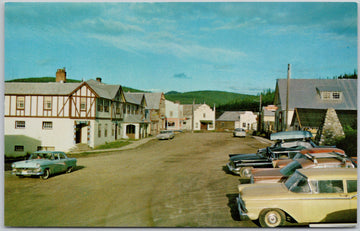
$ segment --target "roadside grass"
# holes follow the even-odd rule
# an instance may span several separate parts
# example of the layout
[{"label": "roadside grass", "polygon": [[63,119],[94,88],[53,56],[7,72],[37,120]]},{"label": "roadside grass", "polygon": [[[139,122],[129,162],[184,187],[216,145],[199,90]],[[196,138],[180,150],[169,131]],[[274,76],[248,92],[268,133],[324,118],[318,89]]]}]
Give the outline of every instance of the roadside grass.
[{"label": "roadside grass", "polygon": [[106,149],[119,148],[127,145],[133,142],[131,141],[133,140],[128,140],[129,139],[125,140],[120,140],[108,143],[106,142],[105,144],[97,146],[94,148],[95,150],[102,149]]}]

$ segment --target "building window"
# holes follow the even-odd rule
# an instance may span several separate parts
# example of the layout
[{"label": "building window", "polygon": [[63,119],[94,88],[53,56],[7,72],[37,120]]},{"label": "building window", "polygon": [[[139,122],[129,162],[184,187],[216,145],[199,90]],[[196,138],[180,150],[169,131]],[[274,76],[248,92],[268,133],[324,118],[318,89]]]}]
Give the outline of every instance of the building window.
[{"label": "building window", "polygon": [[112,127],[112,136],[116,135],[115,134],[115,129],[113,125]]},{"label": "building window", "polygon": [[170,117],[173,117],[173,111],[170,111]]},{"label": "building window", "polygon": [[106,100],[104,103],[104,110],[105,112],[109,112],[109,101]]},{"label": "building window", "polygon": [[47,110],[51,110],[52,108],[52,97],[44,97],[44,109]]},{"label": "building window", "polygon": [[97,111],[102,112],[103,110],[103,100],[102,99],[98,99],[97,107]]},{"label": "building window", "polygon": [[51,121],[43,121],[42,125],[42,129],[52,129],[53,127],[53,122]]},{"label": "building window", "polygon": [[203,118],[206,118],[206,113],[203,113]]},{"label": "building window", "polygon": [[17,109],[22,110],[24,109],[25,105],[25,97],[23,96],[18,96],[17,99]]},{"label": "building window", "polygon": [[168,127],[175,127],[175,122],[171,121],[170,120],[167,124]]},{"label": "building window", "polygon": [[246,128],[246,123],[243,123],[242,126],[244,128]]},{"label": "building window", "polygon": [[108,125],[106,123],[104,126],[104,137],[107,137],[107,129]]},{"label": "building window", "polygon": [[195,127],[196,128],[198,128],[199,125],[198,122],[196,122]]},{"label": "building window", "polygon": [[20,145],[15,145],[14,147],[14,151],[19,152],[23,152],[24,150],[24,146]]},{"label": "building window", "polygon": [[85,111],[86,109],[86,98],[81,98],[80,101],[80,110]]},{"label": "building window", "polygon": [[15,128],[25,128],[25,121],[15,121]]},{"label": "building window", "polygon": [[321,93],[321,99],[326,100],[341,100],[341,94],[342,96],[341,92],[336,92],[324,91],[322,92]]},{"label": "building window", "polygon": [[98,137],[101,137],[101,124],[99,124],[98,127]]}]

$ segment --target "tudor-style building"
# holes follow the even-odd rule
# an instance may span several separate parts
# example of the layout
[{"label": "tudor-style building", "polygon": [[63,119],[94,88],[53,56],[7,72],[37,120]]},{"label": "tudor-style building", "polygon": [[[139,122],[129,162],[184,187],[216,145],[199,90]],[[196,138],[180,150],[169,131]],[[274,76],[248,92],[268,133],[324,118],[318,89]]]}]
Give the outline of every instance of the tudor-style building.
[{"label": "tudor-style building", "polygon": [[[134,134],[133,138],[138,138],[145,137],[147,133],[141,130],[136,124],[131,122],[127,124],[123,123],[126,118],[144,114],[145,99],[140,103],[126,101],[123,91],[120,85],[110,85],[102,83],[100,78],[79,83],[66,83],[66,74],[65,69],[58,69],[56,75],[56,82],[46,83],[25,83],[13,82],[5,83],[5,98],[4,102],[5,108],[4,112],[5,116],[5,155],[20,156],[38,150],[56,150],[69,151],[78,144],[83,144],[93,148],[106,142],[110,142],[122,138],[132,138],[130,134]],[[129,125],[134,125],[134,129],[128,129]]]}]

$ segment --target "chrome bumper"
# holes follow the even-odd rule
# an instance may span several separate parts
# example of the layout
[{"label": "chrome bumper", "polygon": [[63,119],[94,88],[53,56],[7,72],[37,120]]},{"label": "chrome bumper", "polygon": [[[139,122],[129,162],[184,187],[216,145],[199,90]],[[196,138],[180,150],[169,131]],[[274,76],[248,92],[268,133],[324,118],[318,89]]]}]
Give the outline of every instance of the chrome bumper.
[{"label": "chrome bumper", "polygon": [[244,221],[246,220],[250,220],[250,219],[245,211],[244,205],[242,205],[242,202],[240,197],[238,197],[236,198],[237,202],[238,208],[240,220]]},{"label": "chrome bumper", "polygon": [[21,176],[39,176],[44,174],[43,170],[37,171],[36,170],[36,169],[32,170],[12,170],[12,175]]},{"label": "chrome bumper", "polygon": [[234,173],[235,174],[239,175],[240,173],[240,169],[242,168],[235,168],[230,165],[230,163],[228,163],[226,164],[229,170],[230,171]]}]

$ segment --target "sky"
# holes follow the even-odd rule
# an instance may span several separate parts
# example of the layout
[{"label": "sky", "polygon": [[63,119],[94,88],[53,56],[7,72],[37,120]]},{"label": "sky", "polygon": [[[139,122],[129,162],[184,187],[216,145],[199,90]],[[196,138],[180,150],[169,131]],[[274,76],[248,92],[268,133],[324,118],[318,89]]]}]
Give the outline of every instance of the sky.
[{"label": "sky", "polygon": [[6,2],[4,8],[4,79],[9,80],[18,78],[54,76],[57,69],[66,67],[67,78],[82,80],[94,79],[100,76],[104,83],[124,86],[153,92],[215,90],[255,95],[265,90],[275,88],[277,78],[287,78],[287,67],[291,63],[291,79],[330,78],[347,73],[352,74],[357,68],[357,6],[355,2],[215,2],[141,2],[131,3],[127,2],[87,3],[81,2],[51,3],[37,2],[27,3]]}]

